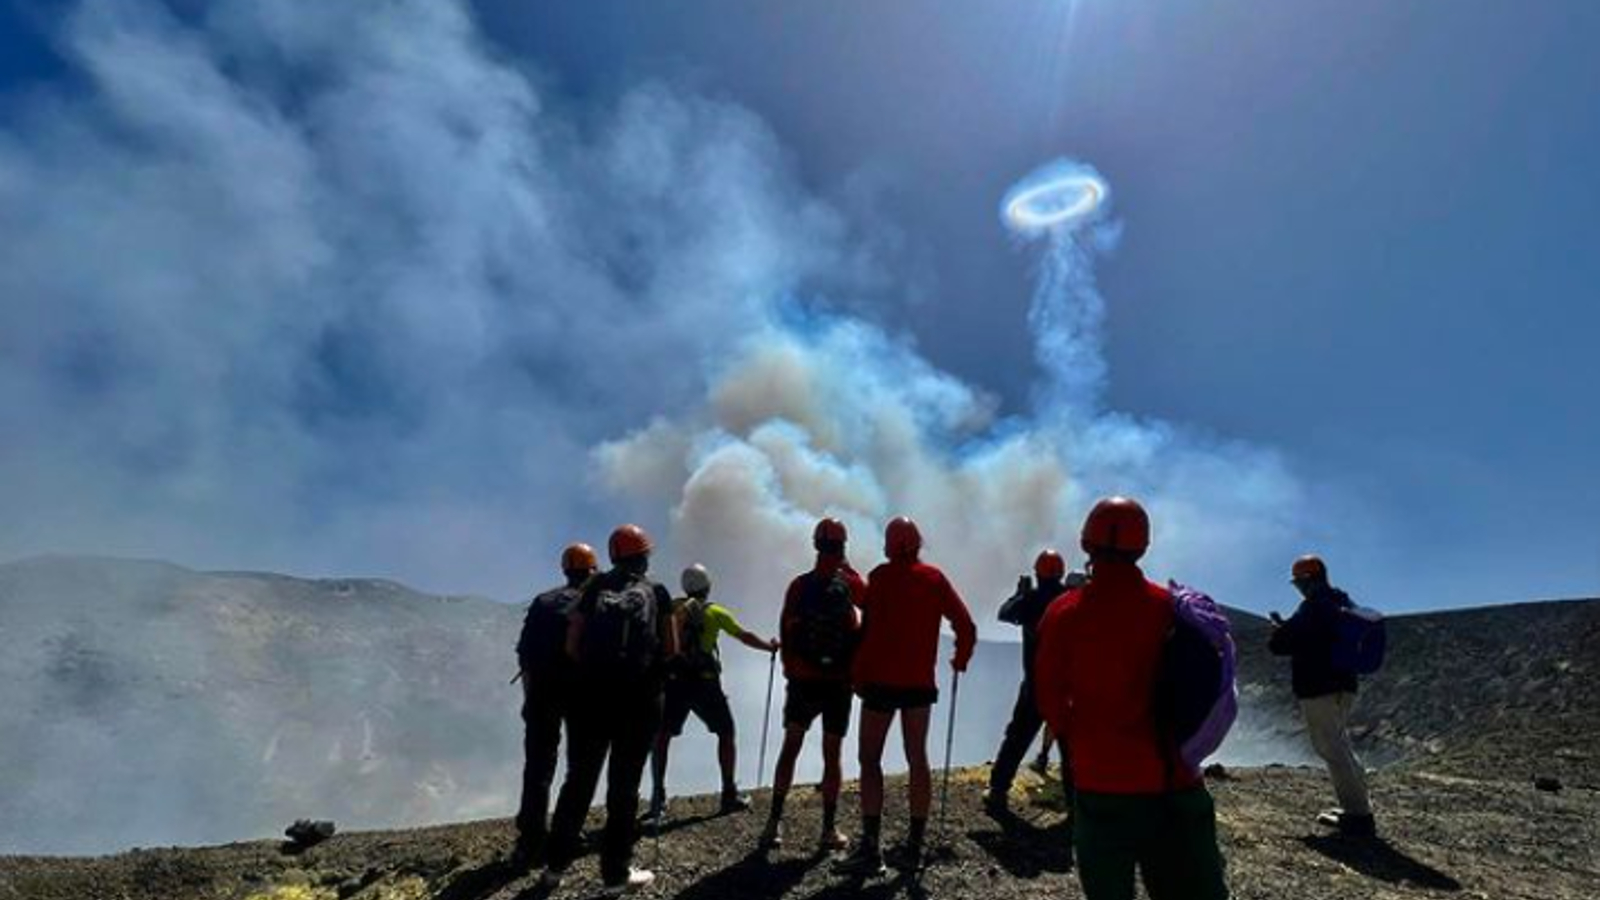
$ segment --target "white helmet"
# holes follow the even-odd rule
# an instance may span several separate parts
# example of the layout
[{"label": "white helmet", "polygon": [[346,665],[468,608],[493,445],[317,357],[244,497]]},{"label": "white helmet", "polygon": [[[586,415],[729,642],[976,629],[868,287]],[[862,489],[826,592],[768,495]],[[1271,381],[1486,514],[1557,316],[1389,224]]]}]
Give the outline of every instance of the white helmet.
[{"label": "white helmet", "polygon": [[703,596],[709,594],[712,586],[711,576],[705,566],[697,563],[683,570],[681,577],[681,583],[684,593],[690,596]]}]

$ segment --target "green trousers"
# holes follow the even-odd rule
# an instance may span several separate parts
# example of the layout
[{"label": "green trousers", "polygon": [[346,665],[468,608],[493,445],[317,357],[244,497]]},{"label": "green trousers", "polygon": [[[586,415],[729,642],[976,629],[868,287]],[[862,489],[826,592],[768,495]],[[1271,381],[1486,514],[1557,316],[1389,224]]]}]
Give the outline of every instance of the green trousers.
[{"label": "green trousers", "polygon": [[1224,862],[1217,841],[1214,803],[1203,785],[1165,795],[1123,795],[1077,791],[1075,803],[1074,841],[1077,869],[1086,900],[1132,900],[1135,895],[1134,879],[1136,867],[1150,900],[1227,900],[1229,893],[1223,875]]}]

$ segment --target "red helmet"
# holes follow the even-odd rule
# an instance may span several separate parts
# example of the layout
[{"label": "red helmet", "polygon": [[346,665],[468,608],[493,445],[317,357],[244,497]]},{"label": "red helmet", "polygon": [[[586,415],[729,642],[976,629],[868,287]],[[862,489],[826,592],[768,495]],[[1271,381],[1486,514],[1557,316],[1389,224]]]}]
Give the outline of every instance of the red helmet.
[{"label": "red helmet", "polygon": [[814,544],[819,550],[824,543],[832,544],[843,544],[847,542],[848,536],[847,528],[843,522],[834,518],[824,518],[817,522],[813,536]]},{"label": "red helmet", "polygon": [[886,527],[885,536],[885,555],[891,559],[915,559],[922,546],[922,538],[916,523],[909,518],[901,516],[891,520]]},{"label": "red helmet", "polygon": [[615,529],[610,536],[608,548],[612,563],[650,553],[653,548],[652,540],[641,527],[631,524],[626,524]]},{"label": "red helmet", "polygon": [[1047,581],[1059,581],[1065,578],[1067,569],[1064,557],[1054,549],[1046,549],[1039,554],[1034,563],[1034,572],[1037,579],[1042,582]]},{"label": "red helmet", "polygon": [[1086,518],[1081,535],[1081,547],[1091,555],[1096,551],[1111,551],[1137,559],[1148,549],[1150,542],[1150,521],[1144,508],[1135,500],[1120,496],[1113,496],[1098,501]]},{"label": "red helmet", "polygon": [[1318,555],[1309,554],[1299,558],[1293,563],[1291,571],[1291,580],[1297,582],[1304,580],[1311,580],[1326,581],[1328,577],[1326,564]]},{"label": "red helmet", "polygon": [[561,567],[564,572],[574,572],[591,571],[598,568],[598,560],[594,549],[586,543],[572,543],[565,548],[561,556]]}]

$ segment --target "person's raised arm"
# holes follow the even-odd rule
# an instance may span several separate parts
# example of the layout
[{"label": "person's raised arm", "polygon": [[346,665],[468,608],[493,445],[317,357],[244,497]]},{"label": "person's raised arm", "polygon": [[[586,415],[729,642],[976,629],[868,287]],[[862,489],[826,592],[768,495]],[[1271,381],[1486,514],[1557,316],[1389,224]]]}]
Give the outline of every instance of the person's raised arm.
[{"label": "person's raised arm", "polygon": [[1023,624],[1020,609],[1025,603],[1029,594],[1032,590],[1032,580],[1026,575],[1021,575],[1018,581],[1016,590],[1013,595],[1001,604],[997,613],[998,620],[1004,623],[1019,626]]},{"label": "person's raised arm", "polygon": [[743,628],[726,608],[718,606],[708,609],[707,616],[714,615],[717,621],[714,625],[752,649],[770,653],[778,651],[779,644],[776,639],[769,640],[761,638]]},{"label": "person's raised arm", "polygon": [[1273,655],[1290,656],[1300,653],[1310,627],[1310,612],[1306,603],[1302,602],[1293,615],[1287,621],[1273,615],[1273,627],[1269,640],[1269,650]]},{"label": "person's raised arm", "polygon": [[951,624],[955,632],[955,651],[951,663],[953,668],[958,672],[965,671],[975,649],[977,634],[976,626],[968,608],[948,580],[941,576],[941,602],[943,615]]}]

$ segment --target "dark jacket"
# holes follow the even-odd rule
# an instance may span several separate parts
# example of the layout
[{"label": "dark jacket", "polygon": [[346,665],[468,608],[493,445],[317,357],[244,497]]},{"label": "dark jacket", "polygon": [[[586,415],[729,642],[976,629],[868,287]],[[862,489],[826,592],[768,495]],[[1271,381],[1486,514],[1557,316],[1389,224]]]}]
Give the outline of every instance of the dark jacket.
[{"label": "dark jacket", "polygon": [[1026,590],[1020,590],[1003,602],[996,616],[1001,622],[1021,627],[1023,634],[1024,681],[1032,679],[1037,650],[1039,624],[1051,603],[1070,589],[1081,586],[1085,580],[1083,573],[1071,572],[1065,582],[1043,583]]},{"label": "dark jacket", "polygon": [[519,668],[525,678],[536,682],[555,678],[565,674],[570,665],[565,648],[570,612],[581,596],[581,588],[564,586],[540,593],[529,604],[517,646]]},{"label": "dark jacket", "polygon": [[1295,696],[1303,700],[1338,693],[1355,693],[1358,687],[1358,678],[1353,672],[1336,669],[1332,663],[1334,643],[1337,637],[1339,610],[1353,605],[1349,597],[1337,588],[1325,587],[1303,600],[1293,615],[1274,629],[1269,645],[1270,651],[1276,655],[1291,657],[1292,685]]}]

